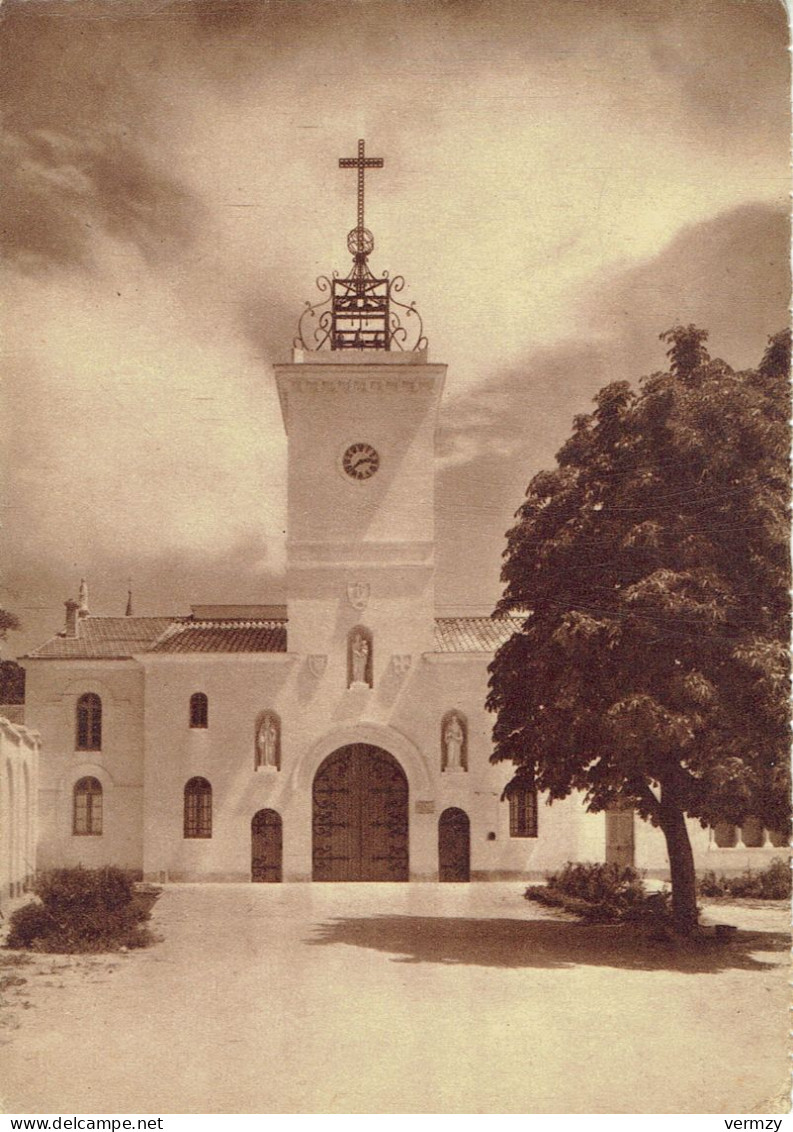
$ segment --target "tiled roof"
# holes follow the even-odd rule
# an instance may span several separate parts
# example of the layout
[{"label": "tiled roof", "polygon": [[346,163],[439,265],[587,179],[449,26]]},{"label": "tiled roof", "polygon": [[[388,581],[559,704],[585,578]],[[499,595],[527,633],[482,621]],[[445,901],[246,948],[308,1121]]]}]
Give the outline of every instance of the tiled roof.
[{"label": "tiled roof", "polygon": [[217,621],[196,621],[189,618],[141,617],[88,617],[79,620],[79,637],[55,637],[27,655],[32,658],[62,659],[119,659],[145,652],[168,653],[220,652],[286,652],[286,621],[271,619]]},{"label": "tiled roof", "polygon": [[117,658],[128,657],[135,653],[145,651],[173,624],[174,619],[165,617],[89,617],[79,620],[79,637],[68,637],[56,636],[27,655],[32,658]]},{"label": "tiled roof", "polygon": [[225,653],[236,652],[259,653],[286,652],[286,621],[273,619],[249,621],[208,621],[198,622],[188,621],[175,624],[148,650],[155,653]]},{"label": "tiled roof", "polygon": [[511,636],[522,624],[523,618],[509,618],[494,620],[486,616],[458,616],[435,618],[435,638],[438,652],[493,652]]},{"label": "tiled roof", "polygon": [[[74,638],[56,636],[27,655],[31,658],[62,659],[111,659],[126,658],[139,653],[284,653],[287,648],[286,619],[196,620],[190,618],[140,617],[89,617],[82,618],[79,624],[79,636]],[[437,651],[444,653],[492,653],[521,625],[522,618],[492,619],[486,616],[436,617],[435,636]]]}]

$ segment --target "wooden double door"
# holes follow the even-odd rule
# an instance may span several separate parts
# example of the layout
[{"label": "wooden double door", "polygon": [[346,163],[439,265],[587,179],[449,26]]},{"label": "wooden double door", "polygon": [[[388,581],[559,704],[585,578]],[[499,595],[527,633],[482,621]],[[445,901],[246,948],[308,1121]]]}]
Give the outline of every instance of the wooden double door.
[{"label": "wooden double door", "polygon": [[326,758],[315,775],[312,796],[312,835],[313,879],[319,881],[407,881],[409,877],[408,832],[408,784],[404,772],[396,759],[383,749],[367,744],[351,744],[338,749]]}]

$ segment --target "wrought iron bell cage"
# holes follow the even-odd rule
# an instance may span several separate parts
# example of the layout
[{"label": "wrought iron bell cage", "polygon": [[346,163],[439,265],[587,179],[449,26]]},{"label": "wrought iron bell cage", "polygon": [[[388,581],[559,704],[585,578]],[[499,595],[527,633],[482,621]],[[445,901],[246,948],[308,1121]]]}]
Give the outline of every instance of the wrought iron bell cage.
[{"label": "wrought iron bell cage", "polygon": [[402,303],[395,297],[405,286],[403,276],[391,277],[387,271],[376,277],[369,268],[368,258],[374,248],[374,236],[364,225],[364,173],[367,168],[380,168],[385,164],[382,158],[366,158],[364,140],[358,142],[358,157],[339,159],[339,167],[356,168],[358,176],[357,226],[348,233],[347,246],[353,258],[352,269],[342,278],[335,272],[330,276],[319,276],[317,286],[324,296],[318,303],[307,302],[298,324],[298,332],[293,345],[308,350],[389,350],[411,351],[424,349],[426,345],[421,317],[413,304]]}]

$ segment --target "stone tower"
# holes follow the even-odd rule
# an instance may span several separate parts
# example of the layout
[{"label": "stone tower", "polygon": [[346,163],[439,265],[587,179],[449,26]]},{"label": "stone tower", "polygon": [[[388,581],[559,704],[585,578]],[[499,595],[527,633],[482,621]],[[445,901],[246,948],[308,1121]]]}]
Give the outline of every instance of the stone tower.
[{"label": "stone tower", "polygon": [[352,680],[348,641],[359,628],[370,655],[367,681],[375,684],[393,657],[433,649],[434,586],[434,441],[438,406],[447,367],[430,364],[416,311],[396,300],[403,280],[372,275],[367,262],[375,241],[363,224],[363,170],[383,165],[382,159],[365,158],[362,140],[356,158],[342,159],[340,165],[358,170],[358,225],[347,236],[353,263],[348,277],[320,280],[328,301],[305,311],[291,363],[274,367],[288,442],[288,542],[287,546],[288,648],[294,654],[327,656],[328,667],[347,665]]}]

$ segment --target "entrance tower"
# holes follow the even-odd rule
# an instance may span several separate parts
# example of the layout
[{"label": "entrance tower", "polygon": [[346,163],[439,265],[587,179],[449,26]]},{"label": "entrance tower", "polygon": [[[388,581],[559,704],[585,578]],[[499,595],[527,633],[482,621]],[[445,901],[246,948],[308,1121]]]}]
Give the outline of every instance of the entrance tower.
[{"label": "entrance tower", "polygon": [[374,247],[373,235],[364,226],[364,170],[383,167],[383,159],[367,158],[360,140],[357,157],[341,159],[340,166],[358,170],[358,222],[347,238],[353,266],[345,279],[323,277],[317,282],[326,299],[304,311],[290,363],[274,367],[288,443],[288,527],[287,562],[288,646],[290,653],[320,658],[332,682],[374,687],[395,659],[433,649],[434,602],[434,445],[437,412],[446,366],[429,364],[418,312],[398,299],[404,285],[401,277],[374,276],[367,261]]}]

